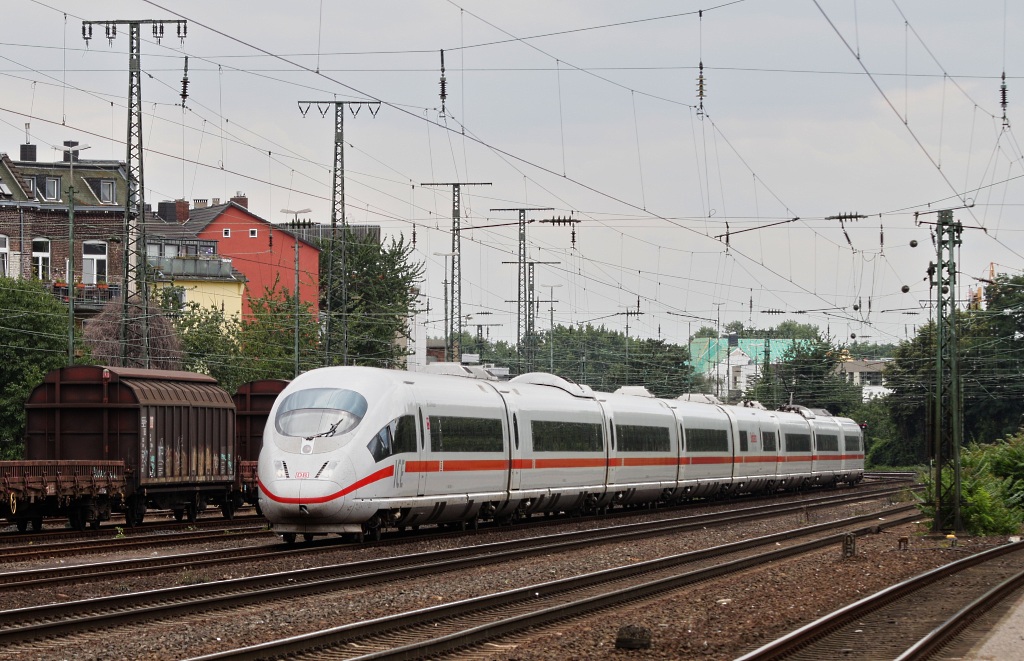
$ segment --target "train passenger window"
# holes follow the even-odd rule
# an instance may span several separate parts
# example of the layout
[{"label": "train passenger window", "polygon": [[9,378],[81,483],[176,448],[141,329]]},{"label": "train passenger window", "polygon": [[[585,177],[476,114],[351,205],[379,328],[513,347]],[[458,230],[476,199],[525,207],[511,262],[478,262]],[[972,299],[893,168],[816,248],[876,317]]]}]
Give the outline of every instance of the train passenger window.
[{"label": "train passenger window", "polygon": [[729,447],[727,430],[719,429],[687,428],[686,433],[688,446],[688,450],[692,452],[729,452]]},{"label": "train passenger window", "polygon": [[504,447],[501,419],[493,419],[447,416],[432,416],[431,447],[433,451],[456,452],[504,452]]},{"label": "train passenger window", "polygon": [[513,434],[515,446],[517,450],[519,447],[519,437],[518,422],[516,414],[513,414]]},{"label": "train passenger window", "polygon": [[618,442],[618,450],[624,452],[670,452],[670,434],[668,428],[663,427],[632,425],[616,425],[615,430]]},{"label": "train passenger window", "polygon": [[538,452],[604,452],[601,423],[550,421],[535,420],[530,422],[533,441],[533,451]]},{"label": "train passenger window", "polygon": [[851,451],[855,452],[860,451],[860,440],[858,436],[854,435],[844,435],[844,445],[845,451]]},{"label": "train passenger window", "polygon": [[777,440],[775,432],[762,431],[762,447],[764,451],[772,452],[776,451],[776,444]]},{"label": "train passenger window", "polygon": [[785,452],[811,452],[811,438],[810,434],[791,434],[787,433],[785,436]]},{"label": "train passenger window", "polygon": [[422,409],[419,409],[420,423],[420,433],[421,449],[426,449],[425,432],[426,428],[423,414]]},{"label": "train passenger window", "polygon": [[819,451],[830,451],[835,452],[839,450],[838,436],[833,434],[816,434],[816,449]]},{"label": "train passenger window", "polygon": [[740,431],[740,452],[748,452],[748,433],[745,431]]},{"label": "train passenger window", "polygon": [[278,432],[286,436],[311,438],[338,436],[354,429],[365,415],[368,404],[361,394],[350,390],[330,388],[312,388],[294,392],[285,397],[278,409],[275,424]]}]

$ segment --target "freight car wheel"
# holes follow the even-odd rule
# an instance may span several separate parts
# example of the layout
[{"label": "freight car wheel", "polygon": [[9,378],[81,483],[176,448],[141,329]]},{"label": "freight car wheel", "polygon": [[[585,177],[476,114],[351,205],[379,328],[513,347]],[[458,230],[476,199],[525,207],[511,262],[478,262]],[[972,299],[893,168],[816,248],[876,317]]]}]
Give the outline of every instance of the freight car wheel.
[{"label": "freight car wheel", "polygon": [[39,532],[42,531],[43,521],[42,517],[37,517],[32,519],[32,527],[35,532]]},{"label": "freight car wheel", "polygon": [[17,519],[16,524],[18,532],[22,533],[26,532],[28,525],[28,519]]},{"label": "freight car wheel", "polygon": [[303,535],[303,537],[304,541],[308,543],[313,541],[315,537],[313,534],[308,534],[308,533]]},{"label": "freight car wheel", "polygon": [[186,508],[186,512],[187,518],[189,523],[195,523],[197,519],[198,513],[198,507],[194,504],[189,504]]},{"label": "freight car wheel", "polygon": [[223,517],[228,520],[233,520],[235,513],[235,507],[233,502],[229,498],[221,505],[221,509]]},{"label": "freight car wheel", "polygon": [[296,542],[296,533],[283,533],[282,538],[285,544],[292,545]]},{"label": "freight car wheel", "polygon": [[176,509],[172,511],[176,521],[181,522],[184,517],[184,509]]},{"label": "freight car wheel", "polygon": [[99,518],[95,518],[89,522],[89,525],[92,530],[97,530],[100,528],[101,522]]}]

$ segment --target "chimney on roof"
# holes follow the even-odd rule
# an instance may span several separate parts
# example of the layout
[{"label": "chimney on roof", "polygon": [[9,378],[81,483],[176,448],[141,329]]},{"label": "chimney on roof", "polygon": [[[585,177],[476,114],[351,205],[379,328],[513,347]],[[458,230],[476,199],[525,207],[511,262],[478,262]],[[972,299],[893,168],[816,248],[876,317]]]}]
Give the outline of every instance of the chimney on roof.
[{"label": "chimney on roof", "polygon": [[183,224],[189,220],[189,205],[186,199],[177,199],[175,202],[175,221]]},{"label": "chimney on roof", "polygon": [[212,198],[212,206],[216,206],[220,205],[220,198]]},{"label": "chimney on roof", "polygon": [[[63,151],[63,161],[67,163],[74,161],[75,162],[79,162],[79,150],[71,149],[68,151]],[[76,141],[64,141],[63,146],[70,148],[76,147],[80,144]]]},{"label": "chimney on roof", "polygon": [[235,203],[244,208],[248,209],[248,198],[242,191],[238,191],[235,196],[232,197],[230,201]]},{"label": "chimney on roof", "polygon": [[35,162],[37,157],[36,150],[36,145],[30,143],[30,137],[29,133],[30,127],[30,123],[25,123],[25,144],[20,145],[20,161],[27,162]]},{"label": "chimney on roof", "polygon": [[193,208],[197,209],[201,209],[205,208],[210,205],[208,199],[199,199],[198,198],[193,200]]}]

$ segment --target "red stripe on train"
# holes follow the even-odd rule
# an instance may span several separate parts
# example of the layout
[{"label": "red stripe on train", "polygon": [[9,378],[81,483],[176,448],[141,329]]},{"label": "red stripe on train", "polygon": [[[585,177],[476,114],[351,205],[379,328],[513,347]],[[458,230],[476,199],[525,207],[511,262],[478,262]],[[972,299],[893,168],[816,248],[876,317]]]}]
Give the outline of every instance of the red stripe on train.
[{"label": "red stripe on train", "polygon": [[262,494],[277,502],[285,504],[319,504],[340,498],[363,487],[394,475],[394,466],[390,465],[379,470],[334,493],[314,498],[290,497],[279,496],[270,491],[262,481],[258,480],[258,485]]}]

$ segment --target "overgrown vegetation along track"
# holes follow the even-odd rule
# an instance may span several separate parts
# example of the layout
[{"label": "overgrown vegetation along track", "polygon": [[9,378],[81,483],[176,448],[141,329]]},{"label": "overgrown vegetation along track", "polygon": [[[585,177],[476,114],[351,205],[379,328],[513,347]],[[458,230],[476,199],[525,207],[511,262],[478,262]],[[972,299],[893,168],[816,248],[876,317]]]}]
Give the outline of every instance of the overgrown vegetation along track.
[{"label": "overgrown vegetation along track", "polygon": [[[248,563],[290,556],[303,556],[337,550],[342,547],[337,540],[325,540],[293,548],[276,544],[104,562],[0,573],[0,591],[95,578],[121,577],[131,574],[149,574],[156,570],[167,571],[230,563],[236,565],[243,561]],[[722,526],[753,519],[793,514],[804,515],[813,509],[878,499],[897,499],[905,492],[903,488],[889,487],[884,489],[860,490],[850,493],[838,492],[788,503],[759,504],[723,512],[691,515],[562,534],[559,538],[565,540],[574,539],[580,544],[607,538],[613,529],[622,538],[678,532],[712,526]],[[378,547],[406,544],[409,538],[397,537],[373,544]],[[538,520],[530,524],[541,528],[566,523],[562,520]],[[445,533],[452,537],[475,537],[486,533],[482,530],[475,533]],[[527,539],[511,543],[530,547],[536,540]],[[508,528],[490,528],[495,531]]]},{"label": "overgrown vegetation along track", "polygon": [[[26,608],[0,612],[0,646],[79,631],[97,630],[132,622],[159,620],[176,615],[264,603],[271,600],[322,595],[326,592],[347,589],[401,579],[426,576],[575,549],[590,548],[599,543],[619,542],[633,538],[708,526],[711,517],[687,517],[706,519],[702,522],[653,522],[662,526],[621,526],[582,533],[570,533],[354,563],[213,582],[204,584]],[[700,559],[715,558],[725,552],[735,552],[763,545],[773,547],[792,537],[832,531],[872,521],[871,530],[878,527],[877,517],[882,513],[888,516],[913,510],[913,506],[901,506],[842,520],[678,556],[673,559],[635,565],[632,574],[648,572],[653,568],[670,567]],[[818,546],[835,542],[837,538],[830,534]],[[735,516],[719,516],[721,522],[734,522]]]},{"label": "overgrown vegetation along track", "polygon": [[[208,659],[320,658],[355,659],[419,659],[463,651],[470,646],[656,595],[839,543],[849,534],[861,535],[913,520],[916,516],[894,517],[915,509],[910,505],[885,513],[896,518],[879,524],[852,529],[856,524],[876,519],[878,512],[866,515],[649,561],[396,615],[202,657]],[[806,542],[794,542],[802,537],[813,537]]]},{"label": "overgrown vegetation along track", "polygon": [[856,650],[857,658],[897,658],[902,661],[931,658],[977,616],[1024,586],[1024,542],[1015,542],[968,557],[901,583],[839,610],[742,657],[740,661],[766,661],[777,659],[812,660],[842,656],[845,650]]}]

